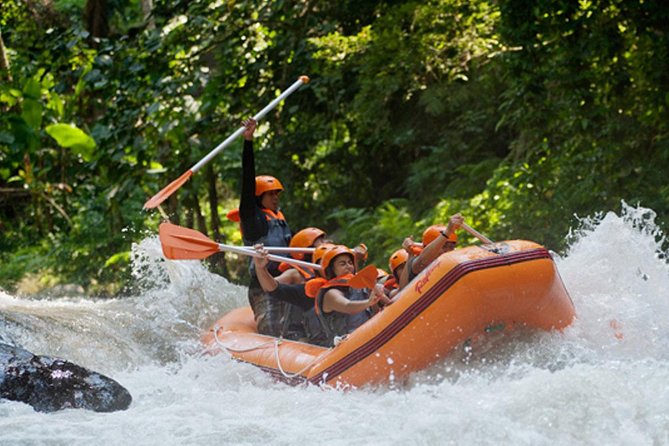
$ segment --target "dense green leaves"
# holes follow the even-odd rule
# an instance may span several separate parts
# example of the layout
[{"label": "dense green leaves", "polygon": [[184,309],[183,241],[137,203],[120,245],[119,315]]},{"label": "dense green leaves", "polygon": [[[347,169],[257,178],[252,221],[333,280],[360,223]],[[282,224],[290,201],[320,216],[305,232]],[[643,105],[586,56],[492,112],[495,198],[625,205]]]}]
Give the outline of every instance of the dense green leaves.
[{"label": "dense green leaves", "polygon": [[59,123],[50,125],[45,128],[46,133],[53,137],[61,147],[70,148],[76,154],[81,156],[84,161],[91,161],[93,153],[93,150],[96,146],[95,140],[80,129],[71,125]]},{"label": "dense green leaves", "polygon": [[[380,266],[406,235],[419,235],[425,226],[461,210],[472,225],[496,239],[527,238],[559,250],[575,215],[617,208],[622,199],[652,207],[664,223],[669,213],[669,190],[664,176],[669,169],[669,11],[660,0],[522,1],[445,0],[381,1],[156,1],[146,22],[138,2],[112,1],[97,17],[105,22],[94,30],[84,1],[28,2],[5,0],[0,17],[8,65],[0,74],[0,257],[2,286],[11,286],[23,272],[45,268],[64,278],[90,285],[126,279],[130,239],[124,229],[155,231],[160,216],[140,211],[144,201],[190,167],[299,76],[307,73],[313,80],[266,117],[255,136],[257,171],[278,176],[287,188],[283,196],[284,209],[293,227],[321,226],[346,243],[365,242]],[[237,202],[241,142],[223,151],[164,204],[172,219],[236,242],[238,234],[235,223],[218,220]],[[245,268],[223,264],[221,270],[232,276]],[[30,250],[43,262],[22,261]]]}]

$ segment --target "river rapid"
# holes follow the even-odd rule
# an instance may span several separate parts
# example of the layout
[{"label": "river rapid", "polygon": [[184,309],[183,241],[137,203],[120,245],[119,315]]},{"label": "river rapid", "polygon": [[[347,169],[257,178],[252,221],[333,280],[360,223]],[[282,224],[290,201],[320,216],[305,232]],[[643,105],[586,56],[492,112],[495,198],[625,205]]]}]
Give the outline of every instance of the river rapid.
[{"label": "river rapid", "polygon": [[624,205],[620,215],[611,212],[583,219],[569,237],[569,250],[555,261],[576,308],[577,320],[561,333],[510,332],[493,334],[403,382],[380,388],[346,392],[309,386],[292,387],[274,381],[253,366],[233,362],[226,355],[202,356],[199,335],[224,313],[246,303],[246,289],[210,272],[198,261],[164,261],[157,236],[143,239],[133,247],[134,276],[142,292],[135,296],[112,300],[85,298],[21,298],[0,291],[0,325],[3,336],[37,354],[59,356],[112,377],[128,389],[134,400],[128,411],[105,413],[69,409],[53,413],[37,413],[27,404],[0,400],[0,445],[169,445],[272,444],[382,445],[505,444],[540,445],[567,444],[615,444],[646,445],[669,444],[669,275],[663,234],[657,229],[653,211]]}]

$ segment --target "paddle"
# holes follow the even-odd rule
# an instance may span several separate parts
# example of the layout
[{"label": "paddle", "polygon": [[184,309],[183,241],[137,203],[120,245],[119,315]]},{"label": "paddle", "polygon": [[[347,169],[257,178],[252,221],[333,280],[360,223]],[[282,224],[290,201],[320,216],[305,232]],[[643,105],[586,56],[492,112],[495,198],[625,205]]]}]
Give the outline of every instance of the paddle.
[{"label": "paddle", "polygon": [[[460,227],[475,237],[479,239],[483,242],[487,244],[492,244],[496,243],[494,242],[475,230],[465,223],[461,223]],[[424,245],[420,242],[414,242],[413,245],[414,246],[422,248],[423,246]]]},{"label": "paddle", "polygon": [[[159,236],[165,258],[176,260],[184,260],[188,259],[195,260],[203,259],[217,252],[226,251],[256,257],[262,256],[252,248],[227,245],[218,243],[208,238],[203,234],[195,230],[165,222],[159,226]],[[355,275],[349,282],[350,286],[356,288],[373,288],[376,283],[376,266],[369,265]],[[320,265],[295,259],[268,254],[267,259],[275,261],[322,270]],[[292,248],[296,250],[305,248]]]},{"label": "paddle", "polygon": [[[261,256],[255,250],[249,247],[241,247],[217,243],[196,230],[185,228],[169,223],[162,223],[159,228],[159,236],[165,257],[169,259],[179,260],[192,259],[203,259],[215,253],[223,251],[235,253],[254,257]],[[279,262],[283,262],[300,266],[320,269],[319,265],[314,263],[302,261],[295,259],[269,254],[267,259]]]},{"label": "paddle", "polygon": [[[144,209],[151,209],[158,206],[189,180],[191,176],[205,165],[224,148],[234,141],[238,137],[243,134],[246,127],[242,126],[211,151],[202,159],[183,174],[160,191],[147,201],[144,205]],[[308,76],[300,76],[300,78],[252,118],[258,121],[263,118],[267,113],[273,109],[283,100],[299,88],[300,86],[309,82]]]},{"label": "paddle", "polygon": [[351,278],[348,283],[352,288],[364,288],[373,289],[377,282],[377,274],[378,274],[376,266],[372,265],[368,265]]},{"label": "paddle", "polygon": [[271,252],[278,253],[302,253],[313,254],[315,248],[288,247],[265,246],[264,245],[264,249],[271,253]]},{"label": "paddle", "polygon": [[463,222],[460,226],[466,231],[486,244],[494,244],[494,242],[478,232],[465,223]]}]

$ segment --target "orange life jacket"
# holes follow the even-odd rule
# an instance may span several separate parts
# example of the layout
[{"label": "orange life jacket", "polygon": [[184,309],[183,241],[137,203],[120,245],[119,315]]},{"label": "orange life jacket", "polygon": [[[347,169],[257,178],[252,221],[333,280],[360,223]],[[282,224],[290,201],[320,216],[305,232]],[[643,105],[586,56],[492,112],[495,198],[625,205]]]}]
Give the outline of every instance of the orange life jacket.
[{"label": "orange life jacket", "polygon": [[[280,210],[275,213],[269,209],[263,208],[261,209],[266,215],[266,217],[269,222],[273,218],[281,220],[285,220],[284,216]],[[240,222],[241,218],[240,217],[240,213],[239,209],[233,209],[226,214],[227,219],[234,222]]]},{"label": "orange life jacket", "polygon": [[399,288],[399,285],[397,280],[394,276],[390,276],[385,282],[384,285],[385,290],[389,291],[395,289]]},{"label": "orange life jacket", "polygon": [[281,262],[278,267],[279,271],[284,272],[292,268],[297,270],[306,280],[316,277],[316,273],[314,269],[291,264],[285,262]]},{"label": "orange life jacket", "polygon": [[320,286],[317,294],[315,298],[315,313],[320,323],[326,337],[325,346],[334,346],[335,338],[346,335],[351,332],[371,318],[372,314],[369,308],[354,314],[348,314],[335,311],[325,313],[323,308],[325,295],[330,288],[335,288],[341,290],[349,301],[361,301],[370,298],[367,290],[352,288],[348,285],[349,281],[353,276],[352,274],[346,274],[327,281],[320,282]]},{"label": "orange life jacket", "polygon": [[348,287],[348,282],[353,276],[353,274],[344,274],[346,275],[338,276],[329,280],[319,277],[314,278],[310,280],[305,283],[305,294],[311,298],[315,298],[318,294],[321,289],[336,287]]},{"label": "orange life jacket", "polygon": [[286,221],[285,220],[285,218],[283,214],[280,210],[276,212],[266,208],[261,208],[261,212],[262,210],[266,215],[267,220],[270,221],[273,219],[282,220]]}]

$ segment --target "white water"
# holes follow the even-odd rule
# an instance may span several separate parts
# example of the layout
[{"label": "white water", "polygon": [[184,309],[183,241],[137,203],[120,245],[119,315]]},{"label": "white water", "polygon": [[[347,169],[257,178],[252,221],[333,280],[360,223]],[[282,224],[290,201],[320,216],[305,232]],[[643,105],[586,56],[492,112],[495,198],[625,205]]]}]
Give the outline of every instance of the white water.
[{"label": "white water", "polygon": [[119,445],[322,444],[337,445],[360,444],[519,444],[528,445],[583,444],[669,445],[669,271],[652,211],[624,206],[621,216],[611,213],[582,221],[580,229],[571,235],[570,251],[556,262],[575,304],[578,318],[564,333],[527,333],[497,334],[476,345],[468,355],[461,351],[431,368],[412,377],[409,382],[383,389],[342,392],[311,387],[291,387],[274,381],[254,367],[230,361],[226,356],[200,357],[199,337],[221,314],[246,302],[246,290],[210,273],[198,262],[162,262],[157,238],[144,239],[135,249],[136,279],[147,287],[138,297],[107,301],[84,299],[23,299],[0,292],[0,315],[9,325],[4,334],[34,353],[59,356],[113,377],[132,392],[133,402],[128,411],[106,414],[71,409],[49,414],[37,413],[27,404],[0,401],[0,445]]}]

